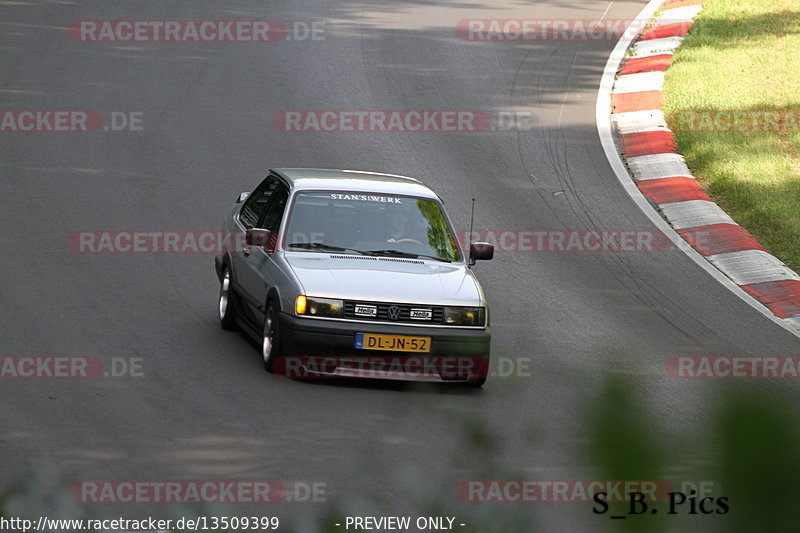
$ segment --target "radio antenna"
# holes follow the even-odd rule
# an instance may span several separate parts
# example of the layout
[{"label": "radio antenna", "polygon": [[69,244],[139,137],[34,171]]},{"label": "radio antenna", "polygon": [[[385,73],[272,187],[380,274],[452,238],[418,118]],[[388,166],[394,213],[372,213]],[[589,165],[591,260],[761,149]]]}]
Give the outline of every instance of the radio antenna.
[{"label": "radio antenna", "polygon": [[472,239],[473,226],[474,216],[475,198],[472,198],[471,216],[470,223],[470,227],[468,236],[468,240],[471,241]]}]

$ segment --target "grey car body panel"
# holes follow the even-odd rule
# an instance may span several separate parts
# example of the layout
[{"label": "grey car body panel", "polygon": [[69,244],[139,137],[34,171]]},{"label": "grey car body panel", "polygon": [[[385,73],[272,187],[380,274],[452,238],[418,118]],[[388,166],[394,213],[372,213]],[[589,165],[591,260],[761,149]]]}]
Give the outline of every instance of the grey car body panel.
[{"label": "grey car body panel", "polygon": [[303,283],[308,296],[343,298],[354,300],[458,306],[480,306],[484,304],[472,273],[461,263],[454,264],[429,260],[421,261],[397,260],[393,258],[377,258],[361,256],[348,256],[325,253],[284,252],[286,260]]}]

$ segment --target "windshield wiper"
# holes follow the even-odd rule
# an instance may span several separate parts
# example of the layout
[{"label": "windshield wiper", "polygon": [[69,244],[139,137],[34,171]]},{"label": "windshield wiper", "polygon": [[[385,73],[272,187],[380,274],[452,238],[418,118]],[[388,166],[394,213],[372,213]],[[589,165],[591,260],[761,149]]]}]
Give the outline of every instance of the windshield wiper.
[{"label": "windshield wiper", "polygon": [[339,246],[316,242],[289,243],[286,247],[341,252],[349,251],[364,255],[378,256],[383,255],[410,258],[425,258],[449,263],[453,261],[447,259],[435,256],[405,252],[393,249],[373,250],[365,251],[352,248],[341,247]]},{"label": "windshield wiper", "polygon": [[436,256],[422,254],[418,254],[391,249],[385,249],[381,250],[369,250],[362,253],[373,255],[387,255],[400,257],[415,258],[425,258],[449,263],[453,261],[447,259]]},{"label": "windshield wiper", "polygon": [[297,248],[319,250],[323,249],[329,251],[343,252],[348,251],[355,252],[366,256],[366,253],[360,250],[322,243],[316,242],[289,243],[286,247],[292,247]]}]

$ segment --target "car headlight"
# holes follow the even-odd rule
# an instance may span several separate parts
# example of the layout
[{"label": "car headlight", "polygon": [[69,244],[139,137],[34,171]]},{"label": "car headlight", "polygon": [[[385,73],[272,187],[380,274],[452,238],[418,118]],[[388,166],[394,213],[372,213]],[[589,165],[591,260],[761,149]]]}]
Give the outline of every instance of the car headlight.
[{"label": "car headlight", "polygon": [[448,325],[473,326],[485,326],[485,308],[481,307],[444,307],[444,323]]},{"label": "car headlight", "polygon": [[322,298],[308,297],[301,295],[296,298],[295,311],[299,315],[338,318],[342,317],[344,306],[342,300]]}]

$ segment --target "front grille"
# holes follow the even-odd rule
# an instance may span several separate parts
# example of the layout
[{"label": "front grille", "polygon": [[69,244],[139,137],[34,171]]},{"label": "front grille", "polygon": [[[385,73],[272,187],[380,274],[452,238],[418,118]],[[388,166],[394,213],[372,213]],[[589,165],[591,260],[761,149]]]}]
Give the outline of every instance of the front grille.
[{"label": "front grille", "polygon": [[[411,324],[435,324],[439,325],[443,324],[444,311],[442,306],[435,306],[416,304],[373,302],[344,300],[344,314],[345,318],[369,321],[376,321],[391,322]],[[377,311],[376,316],[372,317],[356,315],[355,311],[356,305],[372,306],[377,307]],[[431,311],[431,319],[411,319],[411,309],[423,309]],[[390,307],[395,306],[400,310],[396,319],[390,318]]]}]

